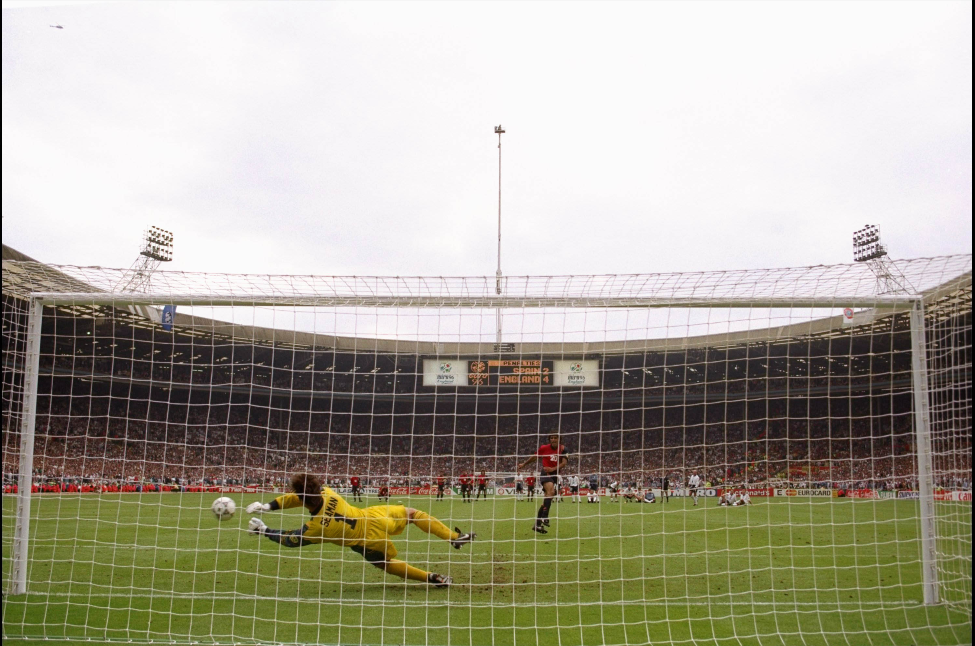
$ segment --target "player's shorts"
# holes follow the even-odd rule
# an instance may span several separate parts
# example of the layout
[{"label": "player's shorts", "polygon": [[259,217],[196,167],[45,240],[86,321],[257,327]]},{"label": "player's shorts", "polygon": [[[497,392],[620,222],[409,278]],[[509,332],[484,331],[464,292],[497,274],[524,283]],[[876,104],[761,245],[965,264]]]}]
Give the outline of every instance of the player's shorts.
[{"label": "player's shorts", "polygon": [[550,476],[543,476],[538,479],[541,486],[548,482],[554,484],[557,488],[559,484],[559,476],[555,475]]},{"label": "player's shorts", "polygon": [[521,492],[523,489],[523,485],[520,483],[519,482],[516,486],[516,491]]},{"label": "player's shorts", "polygon": [[570,493],[574,494],[578,494],[579,492],[580,487],[578,486],[573,486],[575,487],[570,487]]},{"label": "player's shorts", "polygon": [[479,492],[480,491],[486,491],[487,488],[486,485],[478,485]]},{"label": "player's shorts", "polygon": [[394,559],[397,554],[396,546],[388,537],[400,534],[405,530],[409,523],[406,507],[402,505],[381,505],[368,507],[364,510],[366,515],[365,537],[360,544],[351,546],[352,550],[361,554],[367,561],[380,561]]},{"label": "player's shorts", "polygon": [[445,488],[445,485],[437,485],[438,492],[443,492]]}]

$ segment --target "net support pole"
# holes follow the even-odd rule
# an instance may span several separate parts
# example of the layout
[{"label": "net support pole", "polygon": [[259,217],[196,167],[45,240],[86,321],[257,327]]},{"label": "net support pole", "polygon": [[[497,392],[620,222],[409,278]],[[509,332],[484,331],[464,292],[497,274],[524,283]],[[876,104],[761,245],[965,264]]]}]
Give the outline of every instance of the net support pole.
[{"label": "net support pole", "polygon": [[8,593],[12,595],[27,593],[28,552],[29,544],[31,494],[37,397],[39,380],[39,364],[43,303],[41,299],[32,296],[30,300],[27,330],[22,413],[20,435],[19,470],[16,515],[12,549],[11,570]]},{"label": "net support pole", "polygon": [[935,513],[933,484],[927,368],[923,299],[917,299],[911,311],[912,373],[914,400],[914,417],[915,439],[917,457],[920,504],[921,558],[924,603],[928,605],[939,604],[939,597],[936,558]]}]

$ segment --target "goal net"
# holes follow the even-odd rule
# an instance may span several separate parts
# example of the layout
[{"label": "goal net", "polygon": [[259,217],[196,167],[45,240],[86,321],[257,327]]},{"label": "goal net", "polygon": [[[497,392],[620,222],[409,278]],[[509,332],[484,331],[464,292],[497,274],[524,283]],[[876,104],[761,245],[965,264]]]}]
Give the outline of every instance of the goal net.
[{"label": "goal net", "polygon": [[[126,271],[3,261],[3,639],[186,643],[445,644],[968,644],[972,639],[971,255],[898,261],[907,290],[880,294],[875,274],[864,264],[710,273],[505,278],[499,295],[493,278],[255,276],[156,272],[138,293],[122,293]],[[453,579],[445,589],[383,571],[368,545],[308,544],[295,548],[249,533],[248,505],[287,494],[290,476],[307,472],[356,507],[404,505],[477,537],[458,549],[423,523],[383,525],[400,562]],[[270,529],[297,530],[312,515],[300,508],[265,512],[260,518]],[[218,521],[209,507],[222,495],[237,503],[234,517]]]}]

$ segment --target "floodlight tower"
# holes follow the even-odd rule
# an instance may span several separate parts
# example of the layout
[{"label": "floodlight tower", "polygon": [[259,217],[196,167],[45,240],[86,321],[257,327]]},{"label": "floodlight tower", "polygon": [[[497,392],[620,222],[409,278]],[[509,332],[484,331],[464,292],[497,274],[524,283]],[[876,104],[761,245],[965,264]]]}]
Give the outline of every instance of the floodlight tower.
[{"label": "floodlight tower", "polygon": [[[502,290],[501,249],[501,136],[505,131],[500,124],[493,129],[498,136],[499,167],[498,180],[498,235],[497,258],[496,285],[496,294],[501,296]],[[497,327],[496,344],[500,346],[502,337],[502,314],[500,306],[496,311],[496,321]]]},{"label": "floodlight tower", "polygon": [[913,288],[888,255],[886,246],[882,242],[879,229],[876,225],[867,225],[853,234],[854,261],[859,262],[866,262],[876,277],[878,294],[908,293],[912,292]]},{"label": "floodlight tower", "polygon": [[161,263],[172,261],[173,253],[173,233],[152,225],[144,234],[139,256],[132,265],[122,282],[121,292],[144,292],[148,289],[152,273],[158,268]]}]

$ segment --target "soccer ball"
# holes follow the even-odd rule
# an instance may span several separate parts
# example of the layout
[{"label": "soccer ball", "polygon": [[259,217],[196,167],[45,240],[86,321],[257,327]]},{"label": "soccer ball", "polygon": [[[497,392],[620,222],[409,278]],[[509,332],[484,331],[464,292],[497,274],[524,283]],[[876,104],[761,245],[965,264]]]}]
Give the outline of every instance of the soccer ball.
[{"label": "soccer ball", "polygon": [[215,500],[211,506],[211,510],[218,520],[226,520],[231,518],[234,514],[236,510],[235,502],[230,497],[220,497]]}]

